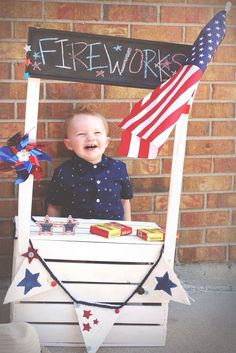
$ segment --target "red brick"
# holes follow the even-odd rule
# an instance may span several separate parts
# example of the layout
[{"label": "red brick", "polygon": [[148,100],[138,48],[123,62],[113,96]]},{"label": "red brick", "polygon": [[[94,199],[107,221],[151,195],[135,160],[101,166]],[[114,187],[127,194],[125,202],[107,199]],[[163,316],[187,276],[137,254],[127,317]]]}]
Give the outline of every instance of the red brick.
[{"label": "red brick", "polygon": [[210,208],[236,208],[236,192],[234,193],[231,192],[227,193],[209,194],[207,196],[207,207]]},{"label": "red brick", "polygon": [[236,225],[236,210],[233,210],[232,213],[232,225]]},{"label": "red brick", "polygon": [[212,135],[217,136],[236,136],[236,121],[219,121],[215,122],[212,122]]},{"label": "red brick", "polygon": [[74,26],[74,31],[78,32],[87,33],[91,33],[93,34],[114,36],[123,37],[127,38],[129,36],[128,33],[128,25],[116,24],[117,25],[111,24],[107,24],[79,23],[75,23]]},{"label": "red brick", "polygon": [[11,122],[3,123],[2,121],[1,125],[0,134],[0,138],[6,140],[17,132],[20,131],[22,135],[24,131],[24,126],[23,122],[19,122],[15,123],[16,122]]},{"label": "red brick", "polygon": [[10,277],[12,273],[12,256],[0,256],[0,277]]},{"label": "red brick", "polygon": [[234,104],[232,103],[213,103],[207,102],[207,105],[206,103],[202,103],[194,102],[193,106],[192,107],[191,116],[194,118],[203,118],[210,119],[215,118],[213,119],[220,118],[220,119],[233,118],[234,116]]},{"label": "red brick", "polygon": [[51,138],[56,139],[58,138],[63,139],[65,136],[64,126],[64,122],[56,122],[58,123],[52,122],[48,122],[48,136],[49,140]]},{"label": "red brick", "polygon": [[152,210],[152,197],[150,196],[140,196],[136,195],[131,201],[131,206],[132,212],[151,212]]},{"label": "red brick", "polygon": [[[236,9],[232,7],[228,14],[227,15],[227,25],[235,25],[236,11]],[[233,6],[233,1],[232,4]]]},{"label": "red brick", "polygon": [[204,74],[202,80],[205,81],[234,81],[236,70],[234,66],[221,66],[212,64],[207,67],[207,69]]},{"label": "red brick", "polygon": [[172,42],[177,43],[182,42],[183,34],[183,28],[179,26],[163,26],[149,25],[151,26],[143,25],[131,25],[131,38],[135,38],[139,39],[157,41]]},{"label": "red brick", "polygon": [[132,159],[132,170],[131,174],[137,176],[137,175],[141,176],[146,175],[152,175],[154,176],[160,174],[160,161],[156,159],[151,160],[143,159]]},{"label": "red brick", "polygon": [[228,173],[235,173],[236,171],[236,158],[234,157],[229,158],[223,157],[225,158],[214,158],[213,161],[213,171],[217,173],[219,172]]},{"label": "red brick", "polygon": [[[224,100],[231,100],[235,101],[236,99],[236,85],[234,84],[213,84],[213,88],[212,95],[213,99]],[[236,53],[235,51],[235,55],[236,57]]]},{"label": "red brick", "polygon": [[188,125],[187,135],[190,136],[205,136],[209,135],[209,122],[208,122],[190,121]]},{"label": "red brick", "polygon": [[14,234],[14,224],[12,219],[10,220],[0,220],[0,237],[7,237],[12,236],[13,238]]},{"label": "red brick", "polygon": [[225,176],[218,176],[213,175],[209,176],[190,176],[184,177],[183,184],[183,189],[185,192],[198,191],[219,191],[230,190],[231,188],[232,182],[232,178],[233,177],[224,175]]},{"label": "red brick", "polygon": [[1,99],[25,99],[26,95],[26,84],[22,83],[0,83],[0,93]]},{"label": "red brick", "polygon": [[178,245],[191,245],[203,243],[204,235],[204,230],[190,229],[188,230],[179,230],[178,233],[179,238],[178,243]]},{"label": "red brick", "polygon": [[182,263],[186,263],[205,262],[210,262],[215,261],[213,262],[224,261],[226,258],[226,247],[224,246],[211,246],[205,247],[201,246],[203,247],[185,248],[180,248],[178,249],[178,253],[179,261]]},{"label": "red brick", "polygon": [[[46,103],[40,102],[39,105],[39,112],[38,114],[40,119],[46,120],[47,119],[62,119],[64,120],[73,110],[73,104],[71,103],[64,103],[60,102],[56,103]],[[18,104],[20,116],[22,117],[24,116],[25,106]]]},{"label": "red brick", "polygon": [[14,104],[12,103],[0,103],[0,119],[13,119],[14,117]]},{"label": "red brick", "polygon": [[99,111],[102,114],[108,119],[119,119],[120,121],[129,114],[130,110],[130,104],[126,102],[108,102],[108,104],[105,100],[104,102],[93,104],[95,110]]},{"label": "red brick", "polygon": [[0,38],[2,39],[11,38],[11,22],[9,21],[3,21],[1,22],[0,23]]},{"label": "red brick", "polygon": [[165,227],[166,223],[166,214],[162,213],[138,213],[132,215],[132,221],[152,222],[156,223],[158,225],[163,228]]},{"label": "red brick", "polygon": [[27,39],[28,37],[29,27],[45,28],[50,29],[63,30],[70,31],[71,29],[71,24],[57,21],[58,22],[54,22],[32,21],[16,21],[12,24],[14,24],[14,38],[21,39]]},{"label": "red brick", "polygon": [[25,18],[41,18],[42,14],[42,6],[41,1],[34,1],[33,3],[30,1],[14,1],[14,4],[12,4],[12,1],[1,1],[1,13],[0,17],[7,18],[20,18],[18,17]]},{"label": "red brick", "polygon": [[110,86],[106,85],[104,88],[104,98],[107,99],[133,99],[137,100],[142,98],[150,92],[150,90],[145,89],[128,87],[116,86]]},{"label": "red brick", "polygon": [[5,238],[0,238],[0,255],[12,255],[13,251],[13,239]]},{"label": "red brick", "polygon": [[222,46],[224,45],[220,46],[214,55],[213,61],[219,63],[226,63],[224,62],[231,63],[235,63],[236,51],[236,47],[234,46]]},{"label": "red brick", "polygon": [[14,184],[10,182],[1,182],[0,195],[1,198],[9,198],[14,196]]},{"label": "red brick", "polygon": [[222,154],[230,154],[234,153],[234,140],[220,140],[216,139],[218,140],[193,140],[187,141],[186,150],[186,154],[189,155],[210,155],[215,154],[213,155]]},{"label": "red brick", "polygon": [[146,22],[144,23],[152,22],[156,22],[157,20],[157,8],[153,6],[141,6],[135,5],[137,6],[127,5],[106,5],[105,3],[104,8],[104,20],[107,21],[114,21],[136,22]]},{"label": "red brick", "polygon": [[149,178],[146,177],[145,179],[143,178],[132,178],[131,180],[134,192],[140,193],[143,192],[147,192],[151,193],[156,192],[164,192],[168,191],[169,187],[169,178],[165,177],[161,177]]},{"label": "red brick", "polygon": [[[211,158],[192,158],[186,157],[184,161],[184,173],[186,174],[199,173],[203,174],[204,173],[209,173],[211,170],[212,161]],[[163,159],[162,162],[162,173],[170,173],[172,160],[170,159]]]},{"label": "red brick", "polygon": [[180,6],[182,7],[168,6],[161,6],[161,22],[168,23],[200,23],[205,25],[213,16],[213,12],[211,8],[196,7],[195,6],[194,11],[192,7],[186,7]]},{"label": "red brick", "polygon": [[88,97],[91,99],[99,99],[100,97],[100,89],[99,85],[94,84],[82,83],[47,83],[46,86],[46,93],[47,99],[87,99]]},{"label": "red brick", "polygon": [[209,84],[200,83],[196,92],[195,98],[195,102],[197,100],[203,100],[210,99],[210,97],[211,89]]},{"label": "red brick", "polygon": [[201,211],[197,212],[183,212],[181,215],[181,226],[184,227],[193,227],[206,226],[227,225],[229,221],[229,212],[227,211],[205,211],[199,212]]},{"label": "red brick", "polygon": [[15,42],[0,42],[0,59],[3,60],[24,60],[25,58],[25,53],[24,48],[23,50],[24,44],[23,43]]},{"label": "red brick", "polygon": [[[204,195],[198,194],[193,194],[191,195],[181,195],[180,204],[180,209],[198,209],[203,208],[204,204]],[[155,197],[155,210],[166,210],[168,206],[168,196],[166,195],[159,195]]]},{"label": "red brick", "polygon": [[1,217],[15,217],[15,216],[17,213],[17,201],[15,200],[2,200],[1,198],[0,203],[0,211]]},{"label": "red brick", "polygon": [[229,247],[229,261],[236,261],[236,245],[232,245],[230,246]]},{"label": "red brick", "polygon": [[45,18],[52,19],[59,19],[83,21],[86,20],[99,20],[100,18],[100,5],[96,4],[77,3],[69,2],[58,3],[54,3],[50,2],[52,3],[45,3]]},{"label": "red brick", "polygon": [[11,65],[9,63],[5,63],[3,62],[1,63],[0,64],[0,79],[3,80],[10,79],[11,77]]},{"label": "red brick", "polygon": [[235,227],[225,228],[221,228],[223,227],[219,228],[207,229],[206,234],[206,241],[209,243],[221,243],[236,242],[236,231]]}]

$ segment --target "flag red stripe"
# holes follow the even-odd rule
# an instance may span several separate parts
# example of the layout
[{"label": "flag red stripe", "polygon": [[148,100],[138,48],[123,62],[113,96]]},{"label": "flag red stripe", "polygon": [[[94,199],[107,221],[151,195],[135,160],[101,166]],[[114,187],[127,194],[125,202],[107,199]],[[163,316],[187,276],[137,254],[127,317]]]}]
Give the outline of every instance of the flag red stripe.
[{"label": "flag red stripe", "polygon": [[121,139],[120,143],[118,147],[118,154],[122,156],[127,156],[129,152],[130,143],[131,139],[131,133],[129,131],[123,130],[122,132]]}]

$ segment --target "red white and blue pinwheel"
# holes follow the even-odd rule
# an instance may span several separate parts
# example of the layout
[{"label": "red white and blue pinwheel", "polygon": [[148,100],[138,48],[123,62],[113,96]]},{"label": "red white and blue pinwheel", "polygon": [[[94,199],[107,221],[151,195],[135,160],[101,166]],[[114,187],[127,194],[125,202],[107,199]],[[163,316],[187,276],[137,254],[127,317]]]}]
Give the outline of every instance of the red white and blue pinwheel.
[{"label": "red white and blue pinwheel", "polygon": [[0,171],[7,171],[15,169],[17,174],[16,182],[14,183],[19,184],[25,181],[29,176],[31,174],[37,179],[39,180],[41,176],[41,167],[39,161],[44,160],[50,161],[51,157],[40,149],[42,145],[31,143],[29,143],[29,135],[27,132],[22,138],[19,132],[7,140],[7,146],[0,147]]}]

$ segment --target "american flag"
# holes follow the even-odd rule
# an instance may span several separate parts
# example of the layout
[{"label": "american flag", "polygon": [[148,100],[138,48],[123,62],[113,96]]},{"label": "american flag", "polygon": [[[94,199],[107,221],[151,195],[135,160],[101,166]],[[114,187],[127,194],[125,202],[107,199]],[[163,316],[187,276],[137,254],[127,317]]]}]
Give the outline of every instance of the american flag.
[{"label": "american flag", "polygon": [[169,79],[155,89],[141,100],[136,103],[128,116],[119,125],[123,130],[121,140],[119,146],[119,155],[137,158],[155,158],[172,131],[177,121],[182,114],[188,116],[198,84],[207,66],[224,37],[225,31],[225,26],[226,10],[217,13],[211,20],[202,30],[193,45],[191,53],[185,64]]}]

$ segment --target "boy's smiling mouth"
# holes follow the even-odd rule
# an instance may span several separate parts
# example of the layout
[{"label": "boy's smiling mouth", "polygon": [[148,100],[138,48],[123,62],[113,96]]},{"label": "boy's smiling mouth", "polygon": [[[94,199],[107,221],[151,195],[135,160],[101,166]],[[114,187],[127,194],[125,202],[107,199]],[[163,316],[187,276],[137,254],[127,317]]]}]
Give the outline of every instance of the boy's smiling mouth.
[{"label": "boy's smiling mouth", "polygon": [[88,150],[92,150],[98,147],[96,146],[98,145],[93,144],[85,146],[85,149]]}]

